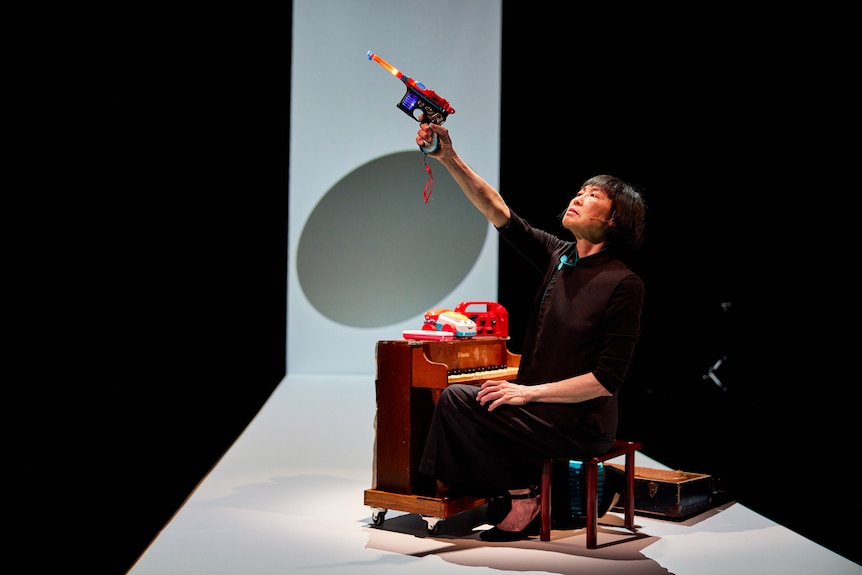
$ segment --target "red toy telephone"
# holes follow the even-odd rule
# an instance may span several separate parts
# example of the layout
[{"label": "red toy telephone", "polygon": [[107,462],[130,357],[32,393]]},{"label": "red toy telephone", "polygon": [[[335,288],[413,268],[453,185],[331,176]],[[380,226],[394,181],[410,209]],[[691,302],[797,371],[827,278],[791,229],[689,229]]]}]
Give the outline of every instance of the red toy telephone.
[{"label": "red toy telephone", "polygon": [[508,312],[503,306],[495,302],[478,302],[466,301],[458,304],[453,310],[466,316],[475,322],[477,330],[476,337],[508,337],[509,326],[508,325]]}]

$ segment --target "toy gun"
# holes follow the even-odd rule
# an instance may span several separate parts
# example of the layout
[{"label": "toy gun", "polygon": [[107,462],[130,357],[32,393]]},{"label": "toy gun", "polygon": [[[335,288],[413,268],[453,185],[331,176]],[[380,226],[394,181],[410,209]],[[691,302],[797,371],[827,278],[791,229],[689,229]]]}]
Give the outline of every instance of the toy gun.
[{"label": "toy gun", "polygon": [[[448,114],[454,114],[455,110],[450,105],[448,101],[441,97],[432,90],[428,89],[421,83],[405,75],[373,52],[367,51],[368,59],[378,63],[403,82],[407,87],[407,92],[396,106],[418,122],[429,122],[442,125],[446,121]],[[435,135],[430,145],[426,147],[420,146],[420,150],[427,154],[437,150],[437,136]]]}]

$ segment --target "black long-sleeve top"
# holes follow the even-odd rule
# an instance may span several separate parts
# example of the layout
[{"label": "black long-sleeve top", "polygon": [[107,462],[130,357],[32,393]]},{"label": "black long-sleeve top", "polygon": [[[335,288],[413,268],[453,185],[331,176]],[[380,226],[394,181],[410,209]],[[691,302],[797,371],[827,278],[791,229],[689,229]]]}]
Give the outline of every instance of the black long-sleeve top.
[{"label": "black long-sleeve top", "polygon": [[640,324],[644,298],[643,280],[607,250],[578,259],[574,241],[566,241],[532,226],[512,211],[509,223],[498,230],[502,237],[535,268],[544,274],[542,286],[534,300],[525,336],[517,382],[528,385],[556,381],[591,372],[612,395],[583,402],[581,415],[594,423],[587,427],[606,437],[615,435],[617,426],[617,393],[625,378],[633,358],[636,344],[640,336]]}]

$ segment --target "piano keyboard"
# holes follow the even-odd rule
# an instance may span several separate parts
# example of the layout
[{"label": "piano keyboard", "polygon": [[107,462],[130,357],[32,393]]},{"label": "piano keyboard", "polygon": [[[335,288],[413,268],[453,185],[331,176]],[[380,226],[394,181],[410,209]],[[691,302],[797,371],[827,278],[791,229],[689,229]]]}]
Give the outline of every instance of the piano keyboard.
[{"label": "piano keyboard", "polygon": [[489,379],[510,380],[515,378],[518,373],[518,367],[496,367],[479,368],[468,370],[454,370],[447,375],[447,382],[450,383],[481,382]]}]

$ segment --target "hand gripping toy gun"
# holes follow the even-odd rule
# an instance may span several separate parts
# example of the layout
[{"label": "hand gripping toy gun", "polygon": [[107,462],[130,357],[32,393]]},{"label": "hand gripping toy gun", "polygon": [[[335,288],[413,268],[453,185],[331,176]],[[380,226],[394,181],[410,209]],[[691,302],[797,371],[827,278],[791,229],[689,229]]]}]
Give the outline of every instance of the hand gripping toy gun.
[{"label": "hand gripping toy gun", "polygon": [[[446,121],[448,114],[454,114],[455,110],[450,105],[448,101],[441,97],[432,90],[428,89],[421,83],[405,75],[373,52],[367,51],[368,59],[378,63],[403,82],[407,87],[407,92],[396,106],[418,122],[429,122],[442,125]],[[427,147],[420,146],[420,150],[427,154],[432,153],[437,149],[437,137],[435,134],[432,141]]]}]

